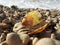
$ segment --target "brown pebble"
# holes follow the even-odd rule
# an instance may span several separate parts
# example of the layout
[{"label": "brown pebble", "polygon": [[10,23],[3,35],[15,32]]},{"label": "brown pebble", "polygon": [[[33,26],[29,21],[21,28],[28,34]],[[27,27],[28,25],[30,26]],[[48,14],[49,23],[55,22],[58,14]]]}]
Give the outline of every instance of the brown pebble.
[{"label": "brown pebble", "polygon": [[5,42],[7,41],[2,41],[4,42],[0,43],[0,45],[9,45]]},{"label": "brown pebble", "polygon": [[21,39],[19,37],[16,33],[9,33],[8,35],[7,33],[6,41],[8,45],[21,45],[22,43]]},{"label": "brown pebble", "polygon": [[24,33],[19,33],[21,34],[18,34],[23,43],[23,45],[27,45],[30,40],[30,39],[29,35]]}]

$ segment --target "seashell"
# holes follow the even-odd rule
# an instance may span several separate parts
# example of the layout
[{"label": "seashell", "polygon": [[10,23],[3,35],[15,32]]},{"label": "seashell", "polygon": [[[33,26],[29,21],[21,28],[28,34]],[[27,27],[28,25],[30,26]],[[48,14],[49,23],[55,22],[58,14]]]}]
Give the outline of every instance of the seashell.
[{"label": "seashell", "polygon": [[17,23],[16,23],[13,28],[13,31],[16,32],[20,30],[23,26],[22,27],[21,22]]},{"label": "seashell", "polygon": [[10,45],[21,45],[22,43],[22,42],[18,34],[14,33],[9,33],[8,35],[7,33],[6,42],[7,44]]},{"label": "seashell", "polygon": [[[33,29],[33,32],[32,30],[31,34],[34,33],[35,34],[41,32],[47,27],[48,23],[46,25],[46,23],[41,17],[43,16],[37,11],[33,11],[28,13],[24,16],[24,17],[22,21],[23,22],[16,23],[13,28],[13,31],[16,32],[20,30],[21,30],[22,27],[26,27],[24,28],[30,30],[30,27],[33,27],[39,24],[43,25],[41,26],[37,29]],[[32,18],[33,18],[33,19],[32,20]],[[42,22],[43,22],[43,23],[42,24]]]},{"label": "seashell", "polygon": [[26,29],[19,29],[21,30],[17,31],[17,34],[21,33],[26,34],[28,33],[28,30]]},{"label": "seashell", "polygon": [[40,23],[40,22],[42,15],[37,11],[32,11],[28,13],[24,16],[24,17],[22,21],[22,25],[27,26],[27,27],[34,26]]},{"label": "seashell", "polygon": [[41,32],[45,30],[49,24],[50,23],[47,23],[42,26],[28,33],[29,34],[36,34]]}]

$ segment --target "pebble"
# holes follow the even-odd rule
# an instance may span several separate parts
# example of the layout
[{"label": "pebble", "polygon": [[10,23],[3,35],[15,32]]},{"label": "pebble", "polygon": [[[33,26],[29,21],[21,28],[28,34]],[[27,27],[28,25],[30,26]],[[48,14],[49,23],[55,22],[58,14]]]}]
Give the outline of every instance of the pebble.
[{"label": "pebble", "polygon": [[48,16],[50,15],[50,12],[48,11],[47,10],[45,15]]},{"label": "pebble", "polygon": [[32,42],[32,45],[35,45],[37,43],[38,39],[39,38],[35,37]]},{"label": "pebble", "polygon": [[10,45],[21,45],[22,43],[22,42],[19,36],[15,33],[9,33],[8,35],[7,33],[6,42],[7,44]]},{"label": "pebble", "polygon": [[2,41],[4,42],[0,43],[0,45],[9,45],[5,42],[7,41]]},{"label": "pebble", "polygon": [[0,42],[2,42],[6,40],[6,36],[3,32],[0,37]]},{"label": "pebble", "polygon": [[39,40],[35,45],[55,45],[55,43],[49,38],[43,38]]},{"label": "pebble", "polygon": [[23,44],[27,44],[29,42],[30,38],[28,34],[27,34],[22,33],[18,34],[23,43]]},{"label": "pebble", "polygon": [[0,16],[0,21],[1,23],[3,19],[4,20],[6,17],[5,13],[1,13]]},{"label": "pebble", "polygon": [[60,30],[60,27],[58,23],[57,23],[55,27],[53,27],[57,30]]},{"label": "pebble", "polygon": [[56,23],[57,22],[57,18],[52,18],[52,22]]}]

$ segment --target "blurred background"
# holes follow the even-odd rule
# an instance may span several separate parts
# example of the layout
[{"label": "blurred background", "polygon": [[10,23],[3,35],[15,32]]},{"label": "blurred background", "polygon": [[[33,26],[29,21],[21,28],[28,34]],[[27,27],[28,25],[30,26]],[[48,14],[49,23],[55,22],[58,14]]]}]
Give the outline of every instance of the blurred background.
[{"label": "blurred background", "polygon": [[20,8],[41,8],[48,9],[46,8],[51,9],[60,9],[60,0],[0,0],[0,4],[8,6],[15,5],[16,5]]}]

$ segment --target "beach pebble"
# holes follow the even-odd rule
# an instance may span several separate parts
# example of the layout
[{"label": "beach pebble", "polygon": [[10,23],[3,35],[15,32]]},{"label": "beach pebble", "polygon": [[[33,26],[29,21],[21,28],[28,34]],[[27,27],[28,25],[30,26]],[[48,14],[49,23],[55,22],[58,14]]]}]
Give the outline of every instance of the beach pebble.
[{"label": "beach pebble", "polygon": [[55,43],[49,38],[43,38],[39,40],[35,45],[55,45]]},{"label": "beach pebble", "polygon": [[8,25],[4,23],[0,23],[0,29],[2,29],[6,27]]},{"label": "beach pebble", "polygon": [[59,20],[60,20],[60,16],[55,17]]},{"label": "beach pebble", "polygon": [[27,34],[22,33],[18,34],[23,43],[23,44],[24,45],[24,44],[27,45],[30,40],[30,38],[28,34]]},{"label": "beach pebble", "polygon": [[[56,34],[51,34],[51,39],[54,41],[55,45],[60,45],[60,34],[56,33]],[[56,34],[57,34],[57,35]]]},{"label": "beach pebble", "polygon": [[0,21],[1,23],[3,19],[4,20],[6,17],[5,13],[1,13],[0,16]]},{"label": "beach pebble", "polygon": [[35,37],[32,42],[32,45],[35,45],[37,43],[38,39],[39,38]]},{"label": "beach pebble", "polygon": [[46,21],[45,19],[46,22],[50,22],[51,21],[51,17],[49,15]]},{"label": "beach pebble", "polygon": [[60,26],[57,22],[55,27],[53,27],[57,30],[60,30]]},{"label": "beach pebble", "polygon": [[45,14],[47,16],[49,16],[50,15],[50,11],[48,9]]},{"label": "beach pebble", "polygon": [[52,20],[55,24],[57,22],[57,18],[52,18]]},{"label": "beach pebble", "polygon": [[0,37],[0,42],[2,42],[6,40],[6,36],[3,32]]},{"label": "beach pebble", "polygon": [[9,33],[8,35],[7,33],[6,42],[7,44],[10,45],[21,45],[22,43],[21,39],[19,37],[16,33]]},{"label": "beach pebble", "polygon": [[2,41],[4,42],[0,43],[0,45],[9,45],[5,42],[7,41]]}]

